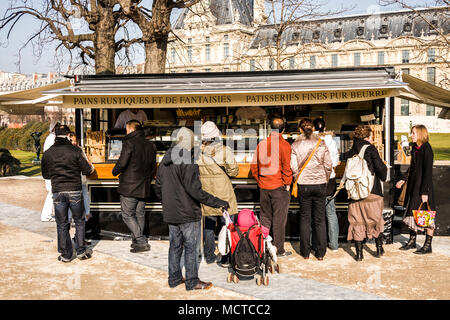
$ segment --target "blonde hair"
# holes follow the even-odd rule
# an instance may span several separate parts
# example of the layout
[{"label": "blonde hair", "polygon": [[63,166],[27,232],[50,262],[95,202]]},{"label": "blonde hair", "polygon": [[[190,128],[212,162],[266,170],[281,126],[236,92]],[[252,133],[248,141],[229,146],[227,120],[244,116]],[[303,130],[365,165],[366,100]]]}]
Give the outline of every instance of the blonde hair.
[{"label": "blonde hair", "polygon": [[411,129],[411,134],[414,128],[415,130],[416,128],[417,140],[418,144],[421,145],[425,143],[429,142],[429,134],[427,128],[423,125],[414,125]]}]

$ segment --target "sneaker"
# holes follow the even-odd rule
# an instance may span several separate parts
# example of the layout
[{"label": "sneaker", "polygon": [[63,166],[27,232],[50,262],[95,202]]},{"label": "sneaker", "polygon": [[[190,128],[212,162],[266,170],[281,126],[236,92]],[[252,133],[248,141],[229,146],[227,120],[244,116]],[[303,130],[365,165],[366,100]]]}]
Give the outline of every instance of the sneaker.
[{"label": "sneaker", "polygon": [[135,245],[130,251],[132,253],[139,253],[143,252],[150,251],[151,248],[149,244],[147,244],[147,245],[143,247]]},{"label": "sneaker", "polygon": [[92,256],[92,250],[90,249],[86,249],[84,253],[80,254],[77,254],[77,258],[81,260],[86,260],[91,258]]},{"label": "sneaker", "polygon": [[278,257],[283,257],[292,255],[292,252],[288,251],[286,251],[282,253],[278,253],[277,256]]},{"label": "sneaker", "polygon": [[64,263],[68,263],[72,261],[74,258],[75,257],[73,257],[69,259],[65,258],[61,255],[59,256],[58,257],[58,261],[60,261]]}]

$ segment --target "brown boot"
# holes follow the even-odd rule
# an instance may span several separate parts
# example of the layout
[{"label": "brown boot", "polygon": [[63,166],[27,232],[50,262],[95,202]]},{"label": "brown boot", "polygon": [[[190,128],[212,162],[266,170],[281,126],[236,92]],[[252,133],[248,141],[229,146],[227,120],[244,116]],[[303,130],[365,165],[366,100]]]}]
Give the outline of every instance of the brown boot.
[{"label": "brown boot", "polygon": [[197,284],[192,290],[205,290],[209,289],[214,285],[210,282],[204,282],[200,280],[199,281]]}]

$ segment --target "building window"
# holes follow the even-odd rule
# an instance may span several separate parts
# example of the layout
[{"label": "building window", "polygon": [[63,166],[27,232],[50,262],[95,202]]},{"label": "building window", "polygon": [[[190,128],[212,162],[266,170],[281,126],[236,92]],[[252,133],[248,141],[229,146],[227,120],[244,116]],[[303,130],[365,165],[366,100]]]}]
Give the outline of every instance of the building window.
[{"label": "building window", "polygon": [[188,43],[191,44],[192,42],[192,38],[188,38]]},{"label": "building window", "polygon": [[211,72],[211,69],[210,68],[206,68],[205,70],[204,68],[204,72]]},{"label": "building window", "polygon": [[187,53],[189,63],[190,62],[192,62],[192,46],[188,46],[187,49]]},{"label": "building window", "polygon": [[402,62],[403,64],[408,63],[409,63],[409,50],[402,50]]},{"label": "building window", "polygon": [[361,57],[360,53],[355,53],[354,56],[354,66],[360,66],[361,64]]},{"label": "building window", "polygon": [[270,70],[274,70],[275,65],[275,61],[274,58],[270,58],[269,61],[269,68]]},{"label": "building window", "polygon": [[228,43],[224,43],[224,59],[228,58],[229,56],[229,45]]},{"label": "building window", "polygon": [[428,68],[427,69],[427,82],[432,83],[430,84],[435,84],[436,70],[436,68],[434,67],[430,67]]},{"label": "building window", "polygon": [[228,35],[224,35],[224,40],[226,41],[230,40],[229,39]]},{"label": "building window", "polygon": [[289,68],[291,69],[295,69],[295,59],[294,57],[290,57],[289,60]]},{"label": "building window", "polygon": [[426,108],[426,116],[435,116],[435,107],[431,105],[427,105]]},{"label": "building window", "polygon": [[225,71],[223,72],[229,72],[230,70],[230,68],[226,67],[225,66],[223,70]]},{"label": "building window", "polygon": [[191,69],[187,69],[186,71],[187,73],[191,73],[194,71]]},{"label": "building window", "polygon": [[338,67],[338,55],[336,54],[332,54],[332,59],[331,63],[332,67]]},{"label": "building window", "polygon": [[385,52],[383,51],[379,52],[378,53],[378,65],[384,65],[385,63]]},{"label": "building window", "polygon": [[409,100],[403,99],[401,99],[401,116],[409,116]]},{"label": "building window", "polygon": [[208,43],[205,47],[205,57],[206,61],[210,61],[210,46]]},{"label": "building window", "polygon": [[429,50],[428,48],[428,62],[435,62],[436,60],[435,50],[434,48],[430,48]]},{"label": "building window", "polygon": [[403,68],[401,69],[402,73],[408,74],[409,76],[410,72],[410,69],[408,68]]},{"label": "building window", "polygon": [[171,62],[174,63],[176,62],[176,52],[175,48],[172,48],[171,51]]},{"label": "building window", "polygon": [[206,42],[210,42],[210,37],[208,36],[206,36]]},{"label": "building window", "polygon": [[255,71],[255,61],[256,60],[252,59],[250,61],[250,71]]},{"label": "building window", "polygon": [[316,68],[316,56],[310,56],[310,67],[311,69]]}]

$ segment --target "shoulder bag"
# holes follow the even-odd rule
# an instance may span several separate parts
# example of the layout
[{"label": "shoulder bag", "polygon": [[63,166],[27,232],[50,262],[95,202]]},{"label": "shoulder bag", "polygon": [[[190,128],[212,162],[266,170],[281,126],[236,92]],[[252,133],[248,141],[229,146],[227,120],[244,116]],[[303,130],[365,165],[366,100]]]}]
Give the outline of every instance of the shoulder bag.
[{"label": "shoulder bag", "polygon": [[296,179],[292,188],[292,190],[291,195],[295,197],[299,196],[298,195],[298,186],[297,182],[302,172],[305,168],[318,148],[322,140],[319,137],[319,139],[313,150],[311,152],[307,159],[302,166]]}]

